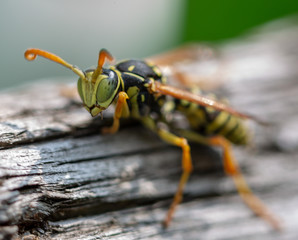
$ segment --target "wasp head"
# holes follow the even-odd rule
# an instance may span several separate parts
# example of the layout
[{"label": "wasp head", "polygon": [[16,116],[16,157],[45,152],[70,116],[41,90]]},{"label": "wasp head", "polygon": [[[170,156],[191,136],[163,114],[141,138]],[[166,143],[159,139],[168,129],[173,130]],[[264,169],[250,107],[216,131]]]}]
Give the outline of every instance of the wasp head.
[{"label": "wasp head", "polygon": [[97,77],[95,80],[93,77],[95,71],[91,70],[87,70],[85,73],[85,79],[79,78],[77,85],[78,91],[81,98],[83,102],[84,106],[87,110],[92,116],[96,116],[104,110],[109,107],[109,106],[113,101],[118,91],[120,84],[117,74],[113,70],[107,69],[102,69],[101,73]]},{"label": "wasp head", "polygon": [[91,70],[83,71],[73,65],[70,64],[61,58],[52,53],[43,50],[32,48],[34,49],[27,49],[24,54],[26,59],[30,61],[34,60],[36,57],[38,55],[60,64],[72,70],[76,74],[80,77],[77,85],[79,94],[81,98],[86,109],[90,112],[92,116],[96,116],[108,107],[113,101],[118,91],[120,84],[117,74],[113,70],[107,69],[102,68],[106,58],[107,59],[112,62],[113,58],[107,50],[102,49],[99,54],[98,65],[95,70]]}]

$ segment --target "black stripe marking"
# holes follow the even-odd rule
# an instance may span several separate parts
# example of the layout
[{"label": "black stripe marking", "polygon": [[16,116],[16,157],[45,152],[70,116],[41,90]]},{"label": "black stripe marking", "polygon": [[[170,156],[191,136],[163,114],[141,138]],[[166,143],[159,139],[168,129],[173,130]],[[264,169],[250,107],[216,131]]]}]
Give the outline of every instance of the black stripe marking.
[{"label": "black stripe marking", "polygon": [[[230,113],[224,122],[222,122],[222,124],[218,126],[219,127],[212,132],[215,134],[217,134],[227,125],[231,118],[231,117]],[[217,117],[221,116],[219,115],[218,115],[211,124],[217,120]]]},{"label": "black stripe marking", "polygon": [[235,126],[229,131],[225,134],[225,137],[228,138],[232,137],[233,135],[240,125],[238,121]]}]

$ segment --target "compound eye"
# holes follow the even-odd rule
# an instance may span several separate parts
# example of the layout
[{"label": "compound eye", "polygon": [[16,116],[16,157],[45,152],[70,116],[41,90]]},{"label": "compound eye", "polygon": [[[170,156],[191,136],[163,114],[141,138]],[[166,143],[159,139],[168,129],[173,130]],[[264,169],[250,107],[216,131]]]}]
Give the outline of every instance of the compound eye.
[{"label": "compound eye", "polygon": [[113,100],[113,99],[117,92],[118,88],[118,79],[116,79],[113,75],[113,78],[108,77],[101,80],[98,86],[96,95],[97,101],[100,104],[104,103],[108,101],[109,101],[109,105]]}]

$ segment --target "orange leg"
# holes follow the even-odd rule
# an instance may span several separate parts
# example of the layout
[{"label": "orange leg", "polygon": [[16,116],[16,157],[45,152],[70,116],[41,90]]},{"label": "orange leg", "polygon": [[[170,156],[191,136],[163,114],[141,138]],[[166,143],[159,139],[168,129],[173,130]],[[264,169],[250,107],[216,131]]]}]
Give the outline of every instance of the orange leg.
[{"label": "orange leg", "polygon": [[160,137],[165,141],[171,144],[178,146],[182,148],[182,164],[183,172],[175,195],[172,203],[169,209],[165,219],[163,222],[164,227],[168,227],[171,221],[176,208],[178,204],[182,201],[183,195],[183,190],[191,172],[193,168],[191,160],[190,149],[186,139],[184,138],[178,137],[167,131],[160,128],[157,132]]},{"label": "orange leg", "polygon": [[240,195],[244,202],[254,213],[262,218],[270,224],[274,228],[277,230],[281,230],[282,228],[280,222],[276,218],[262,202],[259,198],[256,197],[246,182],[244,177],[241,172],[235,159],[232,152],[231,146],[228,140],[220,136],[216,136],[209,138],[203,136],[192,131],[185,130],[179,129],[179,135],[183,136],[187,139],[192,141],[206,145],[218,146],[222,148],[223,152],[223,157],[224,169],[227,174],[232,178]]},{"label": "orange leg", "polygon": [[[102,133],[105,134],[112,134],[117,132],[119,128],[119,125],[120,119],[123,114],[127,115],[128,114],[127,111],[129,111],[126,100],[127,99],[129,98],[127,94],[124,92],[120,92],[118,96],[118,100],[116,106],[113,121],[113,123],[111,127],[106,127],[102,129]],[[124,114],[123,110],[126,111]]]},{"label": "orange leg", "polygon": [[255,196],[250,188],[246,182],[244,177],[241,172],[233,155],[230,144],[227,140],[220,136],[216,136],[208,139],[208,144],[216,146],[220,146],[223,150],[223,157],[224,169],[227,174],[232,178],[241,197],[246,204],[254,213],[262,218],[270,224],[277,230],[281,230],[281,226],[279,221],[275,217],[263,203],[260,199]]}]

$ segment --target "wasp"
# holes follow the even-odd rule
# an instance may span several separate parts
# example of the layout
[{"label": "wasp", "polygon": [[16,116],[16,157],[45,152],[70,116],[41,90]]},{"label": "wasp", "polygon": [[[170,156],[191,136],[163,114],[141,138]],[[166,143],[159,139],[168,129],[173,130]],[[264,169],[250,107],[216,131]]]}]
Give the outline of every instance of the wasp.
[{"label": "wasp", "polygon": [[[86,110],[94,117],[100,114],[111,105],[115,104],[115,109],[112,126],[103,128],[102,133],[116,133],[119,128],[121,118],[132,118],[137,120],[154,132],[164,141],[181,148],[182,152],[182,174],[173,200],[163,222],[164,227],[169,226],[176,208],[182,200],[184,188],[193,169],[189,141],[197,142],[201,144],[220,147],[223,153],[222,159],[225,172],[232,178],[239,193],[245,203],[255,214],[260,216],[276,229],[280,229],[280,223],[261,201],[257,198],[249,187],[232,153],[231,144],[246,145],[249,140],[249,132],[245,126],[243,119],[252,119],[258,121],[255,117],[242,113],[219,101],[178,88],[166,84],[166,79],[157,66],[142,60],[127,60],[121,61],[115,65],[111,65],[107,68],[102,67],[107,59],[111,63],[114,59],[107,50],[103,49],[99,52],[97,68],[84,71],[49,52],[34,48],[25,50],[25,58],[30,61],[40,56],[60,64],[74,72],[78,76],[77,89],[80,97]],[[175,127],[170,116],[177,112],[183,114],[188,122],[187,127]]]}]

